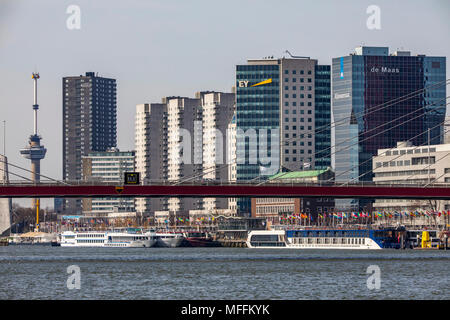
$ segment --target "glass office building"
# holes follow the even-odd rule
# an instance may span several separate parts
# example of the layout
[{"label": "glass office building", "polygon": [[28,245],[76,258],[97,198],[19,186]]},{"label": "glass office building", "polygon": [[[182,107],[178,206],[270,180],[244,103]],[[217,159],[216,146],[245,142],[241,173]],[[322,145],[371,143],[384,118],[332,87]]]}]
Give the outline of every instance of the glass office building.
[{"label": "glass office building", "polygon": [[331,66],[327,65],[316,65],[315,70],[315,147],[315,170],[323,170],[331,166],[331,129],[330,125],[331,121]]},{"label": "glass office building", "polygon": [[[332,59],[332,121],[336,123],[332,127],[332,165],[336,174],[336,181],[348,182],[372,181],[372,157],[377,154],[378,149],[395,147],[398,141],[411,141],[414,145],[429,144],[442,144],[442,123],[445,117],[446,107],[446,88],[444,83],[446,79],[446,57],[429,57],[422,55],[413,56],[407,51],[400,51],[390,54],[388,47],[359,47],[350,55]],[[341,203],[344,209],[350,206],[356,208],[361,205],[355,200],[338,200],[337,207]]]},{"label": "glass office building", "polygon": [[[237,129],[241,130],[249,135],[254,131],[257,137],[259,130],[264,129],[270,131],[279,129],[280,123],[280,93],[279,72],[280,66],[277,64],[272,65],[238,65],[236,71],[237,86],[236,91],[236,123]],[[237,180],[250,180],[260,175],[260,165],[259,161],[254,162],[250,157],[250,153],[255,154],[259,149],[260,141],[253,141],[249,138],[237,140]],[[272,82],[263,85],[252,87],[252,85],[268,80],[272,78]],[[249,81],[245,87],[241,81]]]},{"label": "glass office building", "polygon": [[[316,169],[325,169],[330,166],[330,146],[331,140],[330,125],[330,80],[331,66],[318,65],[318,61],[307,57],[297,57],[276,59],[272,58],[248,60],[246,65],[236,65],[236,128],[237,132],[236,149],[237,166],[236,171],[236,181],[262,180],[274,175],[281,171],[298,171]],[[250,214],[250,201],[246,199],[239,199],[238,204],[239,211],[244,214]]]}]

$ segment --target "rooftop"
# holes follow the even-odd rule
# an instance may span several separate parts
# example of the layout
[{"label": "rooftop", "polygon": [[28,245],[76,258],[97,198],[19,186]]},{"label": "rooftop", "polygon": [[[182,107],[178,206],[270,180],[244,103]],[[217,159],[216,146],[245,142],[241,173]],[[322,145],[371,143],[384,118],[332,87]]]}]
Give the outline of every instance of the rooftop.
[{"label": "rooftop", "polygon": [[280,180],[285,179],[292,179],[307,178],[316,177],[324,173],[330,169],[324,169],[322,170],[314,170],[302,171],[286,172],[282,172],[275,175],[269,178],[269,180],[273,180],[276,179]]}]

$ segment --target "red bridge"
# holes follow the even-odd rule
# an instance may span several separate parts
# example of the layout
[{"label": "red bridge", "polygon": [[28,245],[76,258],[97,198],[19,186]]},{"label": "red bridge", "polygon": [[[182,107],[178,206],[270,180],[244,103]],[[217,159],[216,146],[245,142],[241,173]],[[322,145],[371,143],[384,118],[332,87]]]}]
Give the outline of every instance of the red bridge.
[{"label": "red bridge", "polygon": [[203,184],[183,184],[175,185],[165,184],[143,185],[131,185],[119,186],[98,184],[94,185],[75,185],[47,184],[43,183],[38,185],[26,184],[12,184],[0,185],[0,197],[11,197],[15,198],[24,197],[28,198],[37,197],[42,198],[65,197],[320,197],[343,198],[377,198],[424,199],[431,199],[450,200],[450,185],[411,186],[403,185],[364,185],[360,184],[344,186],[334,185],[277,184],[270,183],[262,184]]}]

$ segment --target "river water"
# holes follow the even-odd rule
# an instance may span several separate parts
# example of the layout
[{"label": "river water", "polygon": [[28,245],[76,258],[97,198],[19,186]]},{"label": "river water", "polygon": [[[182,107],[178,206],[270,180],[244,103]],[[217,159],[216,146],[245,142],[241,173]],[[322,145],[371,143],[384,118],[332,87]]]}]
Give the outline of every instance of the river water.
[{"label": "river water", "polygon": [[[234,248],[72,248],[42,246],[17,246],[0,247],[0,299],[214,299],[250,300],[255,299],[450,299],[450,251],[392,250],[359,251],[343,250],[276,250]],[[67,283],[72,274],[67,273],[68,266],[79,266],[80,289],[69,289]],[[368,279],[374,284],[372,272],[367,273],[368,266],[378,266],[380,289],[367,285]]]}]

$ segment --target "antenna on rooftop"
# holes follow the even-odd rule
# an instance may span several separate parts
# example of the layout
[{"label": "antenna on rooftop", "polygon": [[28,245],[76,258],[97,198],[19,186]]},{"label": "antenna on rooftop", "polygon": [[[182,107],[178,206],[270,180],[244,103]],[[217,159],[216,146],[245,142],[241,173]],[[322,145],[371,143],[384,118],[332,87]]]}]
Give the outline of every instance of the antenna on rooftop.
[{"label": "antenna on rooftop", "polygon": [[285,53],[290,54],[288,55],[292,58],[307,59],[310,59],[310,57],[300,56],[294,56],[287,50],[286,49]]}]

